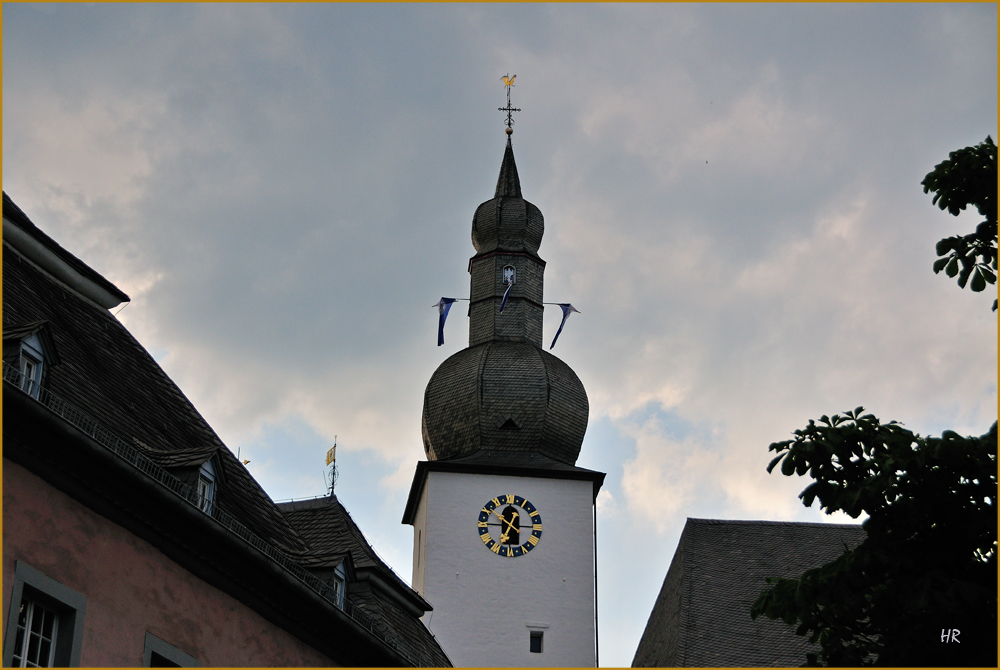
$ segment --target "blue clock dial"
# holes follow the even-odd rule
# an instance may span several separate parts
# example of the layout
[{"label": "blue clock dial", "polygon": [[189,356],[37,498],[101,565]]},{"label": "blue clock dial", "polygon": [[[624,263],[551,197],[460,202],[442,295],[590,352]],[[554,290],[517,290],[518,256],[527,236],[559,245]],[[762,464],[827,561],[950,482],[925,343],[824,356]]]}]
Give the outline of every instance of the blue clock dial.
[{"label": "blue clock dial", "polygon": [[508,557],[522,556],[535,549],[542,535],[542,518],[536,507],[522,496],[510,494],[503,494],[490,499],[479,511],[477,522],[477,531],[486,548],[498,555]]}]

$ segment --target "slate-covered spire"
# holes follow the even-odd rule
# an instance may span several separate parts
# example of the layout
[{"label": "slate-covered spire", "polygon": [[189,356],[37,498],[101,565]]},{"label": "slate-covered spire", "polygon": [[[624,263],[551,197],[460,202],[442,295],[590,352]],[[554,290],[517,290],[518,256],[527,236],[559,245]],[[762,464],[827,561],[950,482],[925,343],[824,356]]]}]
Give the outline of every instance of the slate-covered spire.
[{"label": "slate-covered spire", "polygon": [[504,197],[522,198],[518,174],[513,153],[510,135],[508,135],[505,152],[495,193],[495,198]]},{"label": "slate-covered spire", "polygon": [[445,360],[431,378],[424,395],[423,444],[429,460],[452,460],[480,453],[497,454],[497,463],[521,463],[538,468],[542,457],[573,466],[579,454],[587,424],[589,405],[583,385],[569,366],[542,349],[543,283],[545,262],[537,255],[545,227],[540,209],[523,199],[509,134],[494,197],[480,205],[473,216],[472,241],[477,253],[470,260],[469,347]]},{"label": "slate-covered spire", "polygon": [[544,219],[538,207],[523,199],[511,143],[508,138],[494,197],[478,206],[473,218],[472,241],[478,256],[497,251],[526,252],[536,258],[544,231]]}]

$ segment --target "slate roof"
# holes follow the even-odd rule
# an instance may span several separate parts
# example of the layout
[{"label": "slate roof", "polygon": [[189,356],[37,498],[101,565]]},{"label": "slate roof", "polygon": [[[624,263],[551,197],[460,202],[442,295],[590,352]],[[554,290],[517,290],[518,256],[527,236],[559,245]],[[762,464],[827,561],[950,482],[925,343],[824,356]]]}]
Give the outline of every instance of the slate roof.
[{"label": "slate roof", "polygon": [[566,363],[529,342],[492,341],[462,350],[446,359],[433,374],[426,388],[422,418],[422,433],[425,450],[430,460],[446,460],[468,456],[478,451],[535,453],[572,465],[579,455],[588,422],[589,404],[582,382]]},{"label": "slate roof", "polygon": [[101,424],[133,441],[135,448],[152,461],[168,470],[186,466],[199,466],[213,456],[219,457],[227,485],[219,487],[217,504],[262,537],[285,551],[300,552],[308,548],[245,468],[227,448],[179,388],[116,318],[54,281],[17,255],[7,255],[3,264],[3,332],[34,322],[46,321],[62,363],[47,372],[46,385],[51,392],[82,409]]},{"label": "slate roof", "polygon": [[537,258],[537,254],[544,232],[544,218],[538,207],[523,199],[511,143],[508,137],[494,198],[480,204],[474,214],[472,228],[472,241],[478,257],[496,251],[523,252]]},{"label": "slate roof", "polygon": [[395,591],[396,597],[381,588],[363,589],[348,587],[348,598],[382,621],[405,640],[417,656],[414,660],[421,666],[450,666],[450,662],[427,628],[399,602],[400,597],[422,612],[429,611],[432,607],[395,574],[392,569],[384,563],[366,539],[347,510],[335,496],[277,504],[279,508],[310,546],[312,551],[300,557],[299,563],[308,568],[334,567],[349,553],[355,570],[359,574],[369,570],[378,574],[391,590]]},{"label": "slate roof", "polygon": [[695,519],[689,517],[635,655],[632,667],[793,667],[805,664],[807,651],[816,651],[804,636],[795,636],[794,627],[765,617],[752,620],[749,613],[751,605],[767,586],[766,577],[797,577],[807,570],[827,563],[864,540],[864,531],[860,525]]},{"label": "slate roof", "polygon": [[15,223],[39,243],[53,253],[82,276],[93,282],[122,302],[127,302],[131,299],[116,286],[71,253],[66,250],[33,224],[24,212],[3,191],[3,216]]},{"label": "slate roof", "polygon": [[[379,559],[345,509],[336,501],[323,515],[310,516],[276,505],[158,364],[115,317],[54,278],[5,244],[3,264],[3,337],[37,332],[42,323],[59,354],[60,365],[49,368],[44,382],[47,391],[78,408],[104,428],[120,437],[158,466],[174,473],[197,467],[214,457],[219,477],[215,505],[300,566],[309,570],[335,564],[349,552],[357,565],[377,569],[401,591],[411,591],[417,605],[427,605]],[[396,631],[411,643],[407,656],[427,665],[449,665],[445,655],[420,622],[417,615],[379,603],[372,609],[401,629]],[[47,249],[90,280],[103,282],[123,296],[128,297],[34,226],[4,192],[4,217],[42,243]]]},{"label": "slate roof", "polygon": [[[472,223],[472,241],[477,253],[470,261],[470,346],[446,359],[435,371],[425,389],[422,417],[422,442],[429,461],[450,461],[481,453],[517,452],[523,465],[532,466],[529,455],[538,455],[573,466],[578,458],[587,426],[590,405],[583,384],[573,370],[563,361],[541,348],[544,262],[536,255],[545,230],[541,210],[523,199],[511,142],[508,136],[494,197],[478,206]],[[503,264],[509,264],[517,270],[513,285],[508,284]]]}]

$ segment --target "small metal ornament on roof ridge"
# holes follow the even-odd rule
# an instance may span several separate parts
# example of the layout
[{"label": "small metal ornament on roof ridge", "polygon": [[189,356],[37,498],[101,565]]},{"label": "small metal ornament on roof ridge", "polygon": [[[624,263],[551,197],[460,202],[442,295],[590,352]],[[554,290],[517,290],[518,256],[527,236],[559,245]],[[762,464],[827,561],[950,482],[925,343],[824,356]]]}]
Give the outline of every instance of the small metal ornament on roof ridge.
[{"label": "small metal ornament on roof ridge", "polygon": [[328,451],[326,455],[326,465],[330,467],[327,481],[328,489],[328,495],[334,495],[336,482],[339,478],[339,470],[336,463],[337,436],[335,434],[334,444]]},{"label": "small metal ornament on roof ridge", "polygon": [[505,122],[506,126],[505,132],[508,136],[512,135],[512,127],[514,123],[512,113],[522,111],[518,108],[513,108],[511,105],[510,94],[511,89],[514,85],[514,80],[517,76],[516,74],[512,76],[505,75],[500,78],[503,81],[506,88],[507,98],[507,106],[505,107],[498,108],[498,111],[503,111],[507,112],[507,118]]}]

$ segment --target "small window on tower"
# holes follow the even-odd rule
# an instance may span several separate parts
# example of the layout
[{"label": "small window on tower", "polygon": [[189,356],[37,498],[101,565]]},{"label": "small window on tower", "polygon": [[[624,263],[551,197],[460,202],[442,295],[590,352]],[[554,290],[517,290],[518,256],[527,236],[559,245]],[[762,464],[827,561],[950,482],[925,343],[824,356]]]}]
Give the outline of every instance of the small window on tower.
[{"label": "small window on tower", "polygon": [[530,631],[529,644],[529,651],[532,653],[542,653],[543,649],[542,642],[543,644],[543,631]]}]

